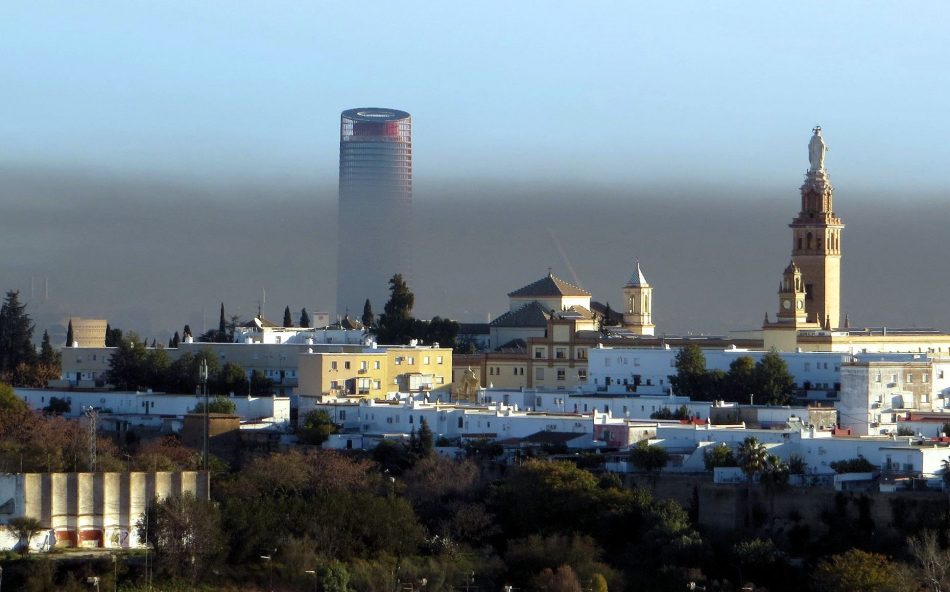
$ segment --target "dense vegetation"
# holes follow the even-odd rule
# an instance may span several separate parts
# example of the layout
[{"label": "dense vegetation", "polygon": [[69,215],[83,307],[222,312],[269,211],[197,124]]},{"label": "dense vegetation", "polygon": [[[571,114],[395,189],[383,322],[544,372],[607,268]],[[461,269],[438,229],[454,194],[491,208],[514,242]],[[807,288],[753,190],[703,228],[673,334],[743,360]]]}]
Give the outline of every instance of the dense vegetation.
[{"label": "dense vegetation", "polygon": [[750,402],[750,395],[754,396],[754,402],[762,404],[784,405],[790,402],[795,391],[796,386],[785,362],[775,350],[768,352],[758,362],[747,356],[740,356],[730,363],[729,371],[707,370],[705,357],[701,349],[696,344],[687,344],[675,356],[676,375],[669,377],[675,394],[690,396],[693,400],[704,401],[722,400],[732,402]]},{"label": "dense vegetation", "polygon": [[[798,522],[789,530],[779,531],[750,503],[750,523],[740,532],[699,532],[688,509],[654,494],[662,450],[643,445],[630,458],[653,482],[649,488],[626,487],[618,476],[579,468],[590,463],[530,458],[513,467],[496,463],[497,448],[477,443],[467,448],[468,458],[451,460],[435,455],[432,431],[423,425],[407,444],[385,442],[372,453],[340,453],[309,447],[250,458],[241,468],[229,469],[218,462],[210,502],[185,495],[152,505],[138,529],[152,544],[153,590],[305,590],[379,592],[499,591],[506,586],[531,592],[634,591],[687,590],[691,581],[708,590],[735,590],[752,581],[758,590],[924,590],[940,564],[950,570],[950,559],[945,549],[946,510],[894,506],[894,512],[907,517],[904,539],[875,536],[874,518],[865,498],[838,496],[822,517],[831,534],[809,542],[808,525]],[[22,459],[25,470],[74,470],[85,462],[81,424],[29,411],[6,389],[0,389],[0,459],[8,471]],[[39,556],[4,563],[9,589],[86,590],[76,574],[100,575],[103,589],[111,589],[112,574],[118,572],[122,590],[145,590],[142,556],[132,554],[113,570],[112,563],[52,561]],[[143,444],[118,443],[100,437],[100,464],[102,469],[196,469],[201,457],[170,436]],[[710,464],[736,464],[772,496],[787,486],[788,466],[777,465],[760,444],[750,437],[733,457],[717,447],[710,450]],[[325,421],[314,414],[310,427],[319,441]]]}]

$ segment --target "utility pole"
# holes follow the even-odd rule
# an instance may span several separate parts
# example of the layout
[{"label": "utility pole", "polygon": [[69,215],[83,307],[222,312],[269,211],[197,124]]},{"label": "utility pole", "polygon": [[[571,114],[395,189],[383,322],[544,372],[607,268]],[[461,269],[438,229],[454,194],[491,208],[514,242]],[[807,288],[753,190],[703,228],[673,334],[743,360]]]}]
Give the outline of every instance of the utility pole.
[{"label": "utility pole", "polygon": [[97,468],[97,434],[98,412],[94,407],[88,407],[83,411],[88,420],[87,429],[87,437],[89,456],[89,467],[91,472],[95,472]]},{"label": "utility pole", "polygon": [[206,472],[208,469],[208,458],[209,426],[209,401],[207,388],[208,372],[207,359],[202,359],[199,371],[199,378],[201,382],[204,396],[203,441],[203,467]]}]

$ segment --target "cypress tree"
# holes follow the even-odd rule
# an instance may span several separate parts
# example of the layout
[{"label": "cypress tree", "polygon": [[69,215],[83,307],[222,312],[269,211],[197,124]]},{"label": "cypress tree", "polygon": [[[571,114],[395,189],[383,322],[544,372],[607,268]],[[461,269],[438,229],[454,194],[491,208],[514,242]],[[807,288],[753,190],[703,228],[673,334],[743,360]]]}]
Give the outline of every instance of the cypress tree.
[{"label": "cypress tree", "polygon": [[293,327],[293,322],[290,310],[288,305],[285,308],[283,320],[283,327]]},{"label": "cypress tree", "polygon": [[373,327],[372,326],[374,323],[375,319],[370,300],[367,298],[364,304],[361,320],[365,328]]},{"label": "cypress tree", "polygon": [[0,372],[10,371],[21,363],[31,364],[35,361],[36,353],[31,341],[34,327],[29,316],[25,310],[27,305],[19,303],[19,291],[8,291],[3,304],[0,308]]},{"label": "cypress tree", "polygon": [[300,326],[308,329],[311,325],[311,320],[309,314],[305,308],[301,309],[299,325]]},{"label": "cypress tree", "polygon": [[225,317],[225,313],[223,301],[220,306],[220,311],[218,332],[217,339],[214,341],[221,342],[227,342],[227,325]]},{"label": "cypress tree", "polygon": [[66,340],[66,347],[72,347],[74,340],[74,331],[72,323],[70,318],[68,324]]},{"label": "cypress tree", "polygon": [[43,364],[59,366],[61,355],[53,349],[48,332],[49,331],[44,330],[41,346],[40,360]]},{"label": "cypress tree", "polygon": [[181,340],[178,332],[177,330],[171,340],[171,344],[173,344],[169,347],[178,348],[179,344]]}]

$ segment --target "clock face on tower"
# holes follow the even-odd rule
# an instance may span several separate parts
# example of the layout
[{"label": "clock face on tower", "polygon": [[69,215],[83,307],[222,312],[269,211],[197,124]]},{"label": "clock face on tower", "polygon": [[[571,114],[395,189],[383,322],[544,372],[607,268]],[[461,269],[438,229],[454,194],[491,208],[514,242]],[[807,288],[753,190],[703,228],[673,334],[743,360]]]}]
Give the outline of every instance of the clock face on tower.
[{"label": "clock face on tower", "polygon": [[784,301],[783,299],[782,305],[785,310],[787,310],[791,308],[791,301],[787,299],[785,299]]},{"label": "clock face on tower", "polygon": [[802,300],[798,300],[797,302],[797,306],[798,310],[803,310],[804,306],[804,302]]}]

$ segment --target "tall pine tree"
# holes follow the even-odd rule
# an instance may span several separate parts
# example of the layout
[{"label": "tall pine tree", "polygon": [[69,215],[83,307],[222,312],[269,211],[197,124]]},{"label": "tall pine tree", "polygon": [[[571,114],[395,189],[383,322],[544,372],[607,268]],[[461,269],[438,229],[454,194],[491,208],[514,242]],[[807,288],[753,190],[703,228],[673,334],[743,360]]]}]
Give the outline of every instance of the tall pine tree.
[{"label": "tall pine tree", "polygon": [[74,337],[74,331],[72,323],[70,318],[68,323],[66,339],[66,347],[72,347],[75,340]]},{"label": "tall pine tree", "polygon": [[44,330],[39,361],[44,364],[52,366],[59,367],[61,363],[61,354],[52,347],[48,331]]},{"label": "tall pine tree", "polygon": [[283,327],[293,327],[293,322],[289,306],[286,306],[285,308],[283,320]]},{"label": "tall pine tree", "polygon": [[305,328],[310,328],[311,322],[310,316],[306,309],[307,308],[302,308],[300,315],[299,326]]},{"label": "tall pine tree", "polygon": [[35,362],[36,353],[32,343],[32,336],[34,327],[29,316],[26,312],[26,305],[19,302],[19,291],[8,291],[0,311],[0,372],[10,372],[22,363],[31,364]]}]

